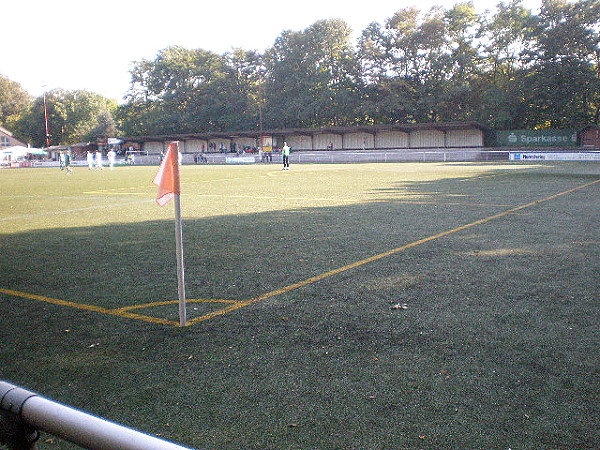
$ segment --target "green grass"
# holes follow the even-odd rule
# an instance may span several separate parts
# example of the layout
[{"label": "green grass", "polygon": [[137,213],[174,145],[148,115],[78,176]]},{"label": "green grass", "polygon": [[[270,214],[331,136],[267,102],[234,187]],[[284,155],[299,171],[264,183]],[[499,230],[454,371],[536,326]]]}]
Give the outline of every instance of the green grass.
[{"label": "green grass", "polygon": [[[0,293],[0,378],[111,420],[197,448],[600,449],[599,298],[600,244],[600,164],[407,164],[296,165],[284,173],[278,166],[183,166],[182,175],[186,285],[188,299],[247,301],[270,293],[269,298],[205,321],[193,321],[227,304],[195,301],[186,308],[192,325],[182,328],[121,317]],[[177,299],[172,205],[162,208],[153,201],[157,189],[150,183],[158,167],[124,167],[98,172],[77,167],[70,177],[56,169],[0,170],[0,288],[109,310]],[[177,304],[136,308],[136,313],[177,322]],[[284,292],[279,290],[359,261],[366,263]],[[44,436],[41,448],[66,449],[70,445]],[[449,231],[453,232],[402,250],[405,245]],[[384,258],[368,259],[394,249],[399,251]],[[494,216],[540,200],[546,200],[500,216]]]}]

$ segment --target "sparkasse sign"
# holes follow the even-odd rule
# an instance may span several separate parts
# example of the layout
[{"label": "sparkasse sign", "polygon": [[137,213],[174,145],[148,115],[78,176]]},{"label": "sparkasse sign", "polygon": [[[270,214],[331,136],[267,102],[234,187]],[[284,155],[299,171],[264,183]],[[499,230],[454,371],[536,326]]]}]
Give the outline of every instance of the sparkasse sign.
[{"label": "sparkasse sign", "polygon": [[573,146],[577,146],[577,134],[576,130],[568,129],[546,129],[542,130],[518,130],[496,131],[496,145],[501,146],[536,147],[552,147]]}]

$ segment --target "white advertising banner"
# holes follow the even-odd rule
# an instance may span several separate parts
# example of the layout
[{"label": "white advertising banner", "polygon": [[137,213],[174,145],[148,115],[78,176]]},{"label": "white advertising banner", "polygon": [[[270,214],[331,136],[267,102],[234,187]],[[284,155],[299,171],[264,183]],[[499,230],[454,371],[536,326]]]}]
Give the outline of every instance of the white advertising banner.
[{"label": "white advertising banner", "polygon": [[254,156],[236,156],[232,157],[226,157],[226,163],[229,164],[248,164],[255,163],[256,161]]},{"label": "white advertising banner", "polygon": [[514,161],[589,161],[600,161],[600,152],[539,152],[535,153],[531,152],[509,152],[509,160]]}]

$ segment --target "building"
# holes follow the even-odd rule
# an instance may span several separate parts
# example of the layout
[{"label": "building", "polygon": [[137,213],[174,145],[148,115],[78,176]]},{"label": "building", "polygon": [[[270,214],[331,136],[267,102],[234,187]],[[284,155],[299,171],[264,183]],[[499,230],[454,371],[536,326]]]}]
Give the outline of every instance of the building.
[{"label": "building", "polygon": [[258,131],[198,133],[146,136],[133,136],[121,137],[127,144],[132,143],[149,155],[161,154],[171,141],[179,141],[182,153],[224,153],[256,150],[260,147],[264,149],[277,149],[282,147],[285,140],[295,151],[335,150],[352,151],[356,150],[439,149],[483,148],[487,127],[474,122],[451,122],[449,123],[397,124],[343,127],[331,127],[283,129]]},{"label": "building", "polygon": [[12,133],[4,128],[0,126],[0,149],[16,146],[21,146],[25,148],[26,144],[14,138]]},{"label": "building", "polygon": [[579,133],[580,143],[582,147],[590,149],[600,149],[600,126],[595,125],[591,125],[582,129]]}]

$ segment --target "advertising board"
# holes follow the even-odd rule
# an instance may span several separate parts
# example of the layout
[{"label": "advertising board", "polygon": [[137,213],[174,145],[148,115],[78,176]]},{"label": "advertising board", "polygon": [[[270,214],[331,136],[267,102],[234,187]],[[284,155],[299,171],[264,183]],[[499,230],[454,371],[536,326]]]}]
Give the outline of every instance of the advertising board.
[{"label": "advertising board", "polygon": [[509,152],[509,161],[600,161],[600,152],[562,152],[558,153],[550,152],[536,153],[530,152],[526,153],[520,152]]},{"label": "advertising board", "polygon": [[517,147],[554,147],[577,146],[577,131],[570,129],[545,129],[543,130],[516,130],[496,131],[495,135],[496,145],[506,147],[514,146]]}]

